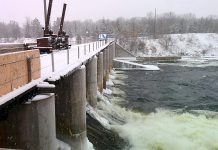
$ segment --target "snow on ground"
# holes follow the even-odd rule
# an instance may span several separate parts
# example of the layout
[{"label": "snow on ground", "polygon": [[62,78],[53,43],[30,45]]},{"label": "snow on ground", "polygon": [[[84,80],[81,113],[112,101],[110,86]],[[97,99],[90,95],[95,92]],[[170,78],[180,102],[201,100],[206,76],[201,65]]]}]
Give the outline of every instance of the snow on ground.
[{"label": "snow on ground", "polygon": [[11,44],[9,45],[13,44],[11,43],[16,44],[31,43],[36,43],[36,39],[32,38],[16,38],[18,39],[10,38],[0,38],[0,43],[1,45],[6,44]]},{"label": "snow on ground", "polygon": [[[141,56],[170,56],[174,55],[185,56],[199,57],[200,56],[218,56],[218,34],[214,33],[190,33],[188,34],[178,34],[164,35],[164,38],[155,39],[151,39],[141,38],[145,43],[145,49],[144,53],[140,52],[136,55]],[[164,41],[165,38],[170,36],[171,40],[172,41],[168,44],[170,45],[168,50],[162,45],[164,44],[160,44],[160,40]]]}]

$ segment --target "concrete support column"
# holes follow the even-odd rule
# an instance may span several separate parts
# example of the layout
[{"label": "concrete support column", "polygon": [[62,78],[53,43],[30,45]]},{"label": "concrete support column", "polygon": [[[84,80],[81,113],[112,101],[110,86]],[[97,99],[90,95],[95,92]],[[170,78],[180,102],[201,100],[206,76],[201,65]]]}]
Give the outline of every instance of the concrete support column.
[{"label": "concrete support column", "polygon": [[106,55],[107,63],[107,67],[106,65],[107,69],[107,72],[106,79],[109,80],[110,68],[110,49],[109,46],[106,50],[107,54],[106,52],[107,56]]},{"label": "concrete support column", "polygon": [[108,53],[107,49],[108,48],[104,49],[103,54],[103,65],[104,69],[103,76],[103,88],[106,89],[106,82],[108,78],[107,79],[108,73]]},{"label": "concrete support column", "polygon": [[102,94],[103,90],[103,75],[104,71],[102,70],[104,70],[103,61],[103,53],[102,52],[98,55],[97,66],[97,79],[98,89]]},{"label": "concrete support column", "polygon": [[56,144],[56,137],[55,116],[55,101],[54,94],[47,94],[45,95],[38,95],[33,98],[31,102],[31,104],[26,104],[23,109],[19,111],[18,116],[19,121],[18,122],[19,132],[18,137],[19,135],[20,142],[18,147],[21,147],[22,149],[49,150],[57,149]]},{"label": "concrete support column", "polygon": [[[0,147],[9,148],[19,149],[34,150],[52,150],[57,149],[56,144],[56,140],[55,117],[55,105],[54,94],[49,94],[45,95],[39,95],[33,98],[32,101],[27,104],[18,105],[12,110],[8,116],[7,120],[4,121],[5,125],[4,131],[5,141],[3,144],[1,141]],[[1,120],[1,128],[3,122]]]},{"label": "concrete support column", "polygon": [[97,87],[98,89],[97,82],[97,58],[95,55],[91,60],[90,59],[86,65],[86,97],[88,102],[91,106],[95,108],[97,105]]},{"label": "concrete support column", "polygon": [[87,145],[86,136],[86,69],[84,65],[83,65],[73,73],[69,74],[60,80],[60,82],[57,86],[57,90],[56,111],[56,119],[57,133],[57,137],[62,141],[69,144],[73,150],[82,150],[86,149]]},{"label": "concrete support column", "polygon": [[113,67],[113,45],[112,43],[109,47],[109,62],[110,62],[109,66],[110,72],[112,71]]},{"label": "concrete support column", "polygon": [[113,58],[114,60],[115,56],[116,51],[115,53],[116,49],[116,42],[114,40],[113,45],[113,51],[112,49],[113,53]]}]

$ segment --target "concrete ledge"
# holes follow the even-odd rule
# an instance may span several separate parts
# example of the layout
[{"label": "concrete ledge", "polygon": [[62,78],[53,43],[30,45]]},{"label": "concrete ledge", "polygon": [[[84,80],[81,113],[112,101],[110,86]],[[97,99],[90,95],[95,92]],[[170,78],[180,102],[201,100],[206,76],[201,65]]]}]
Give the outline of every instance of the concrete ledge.
[{"label": "concrete ledge", "polygon": [[147,62],[154,61],[164,62],[167,61],[177,61],[182,58],[179,56],[152,56],[150,57],[136,57],[136,61],[149,61]]},{"label": "concrete ledge", "polygon": [[[0,57],[0,72],[1,76],[0,81],[0,96],[4,95],[28,83],[29,83],[29,76],[33,80],[40,78],[40,71],[41,73],[40,66],[40,55],[39,50],[31,50],[27,51],[22,51],[13,53],[1,54]],[[30,71],[28,68],[28,62],[27,58],[31,58],[31,63],[30,65],[31,69],[31,73],[30,75]]]}]

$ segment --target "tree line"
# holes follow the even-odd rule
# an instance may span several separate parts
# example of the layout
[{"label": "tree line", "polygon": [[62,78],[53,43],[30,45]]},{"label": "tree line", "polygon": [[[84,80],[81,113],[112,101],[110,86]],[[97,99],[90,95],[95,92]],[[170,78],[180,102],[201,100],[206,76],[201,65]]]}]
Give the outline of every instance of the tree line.
[{"label": "tree line", "polygon": [[[99,33],[105,33],[117,38],[121,39],[128,38],[134,38],[144,36],[156,38],[158,35],[169,34],[174,34],[181,33],[179,34],[188,33],[218,33],[218,17],[212,16],[198,18],[193,14],[176,15],[174,12],[170,12],[168,13],[160,14],[155,17],[154,13],[149,13],[144,17],[136,17],[128,19],[122,18],[117,18],[116,20],[102,19],[95,21],[90,20],[80,21],[65,21],[64,25],[64,29],[69,36],[72,37],[80,36],[83,37],[90,37],[96,40]],[[42,28],[44,25],[36,18],[34,19],[26,18],[26,22],[21,26],[15,21],[11,21],[8,23],[0,22],[0,38],[7,38],[5,39],[13,38],[15,39],[23,37],[30,38],[35,38],[40,37],[44,34]],[[52,30],[57,33],[59,28],[60,18],[57,18],[51,25]]]}]

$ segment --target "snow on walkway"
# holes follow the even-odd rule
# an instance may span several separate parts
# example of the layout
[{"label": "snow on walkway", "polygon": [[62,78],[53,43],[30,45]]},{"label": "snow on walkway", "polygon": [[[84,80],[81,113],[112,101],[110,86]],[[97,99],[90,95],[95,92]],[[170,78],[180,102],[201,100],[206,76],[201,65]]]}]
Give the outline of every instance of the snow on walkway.
[{"label": "snow on walkway", "polygon": [[[44,54],[40,55],[41,71],[41,78],[40,78],[29,83],[5,95],[0,97],[0,105],[1,105],[9,101],[15,97],[16,97],[26,91],[41,83],[43,83],[44,80],[49,79],[50,81],[54,81],[60,79],[60,77],[65,75],[76,68],[80,67],[82,64],[90,58],[94,56],[108,46],[111,43],[104,44],[102,40],[100,44],[100,42],[93,42],[91,43],[72,46],[69,50],[62,50],[58,51],[58,50],[53,52],[54,60],[54,70],[53,72],[52,65],[52,54]],[[69,57],[69,65],[68,62],[68,55]],[[78,49],[79,46],[79,51]]]},{"label": "snow on walkway", "polygon": [[[57,80],[62,76],[66,75],[69,72],[82,65],[85,61],[94,56],[110,44],[111,43],[108,43],[96,49],[96,42],[92,43],[91,43],[73,46],[69,49],[69,65],[68,62],[68,50],[54,51],[54,72],[52,72],[52,54],[47,54],[41,55],[40,60],[41,58],[41,77],[43,80],[48,79],[52,81]],[[90,51],[89,49],[90,46]],[[94,43],[94,47],[93,45]],[[79,50],[78,49],[79,46]]]}]

